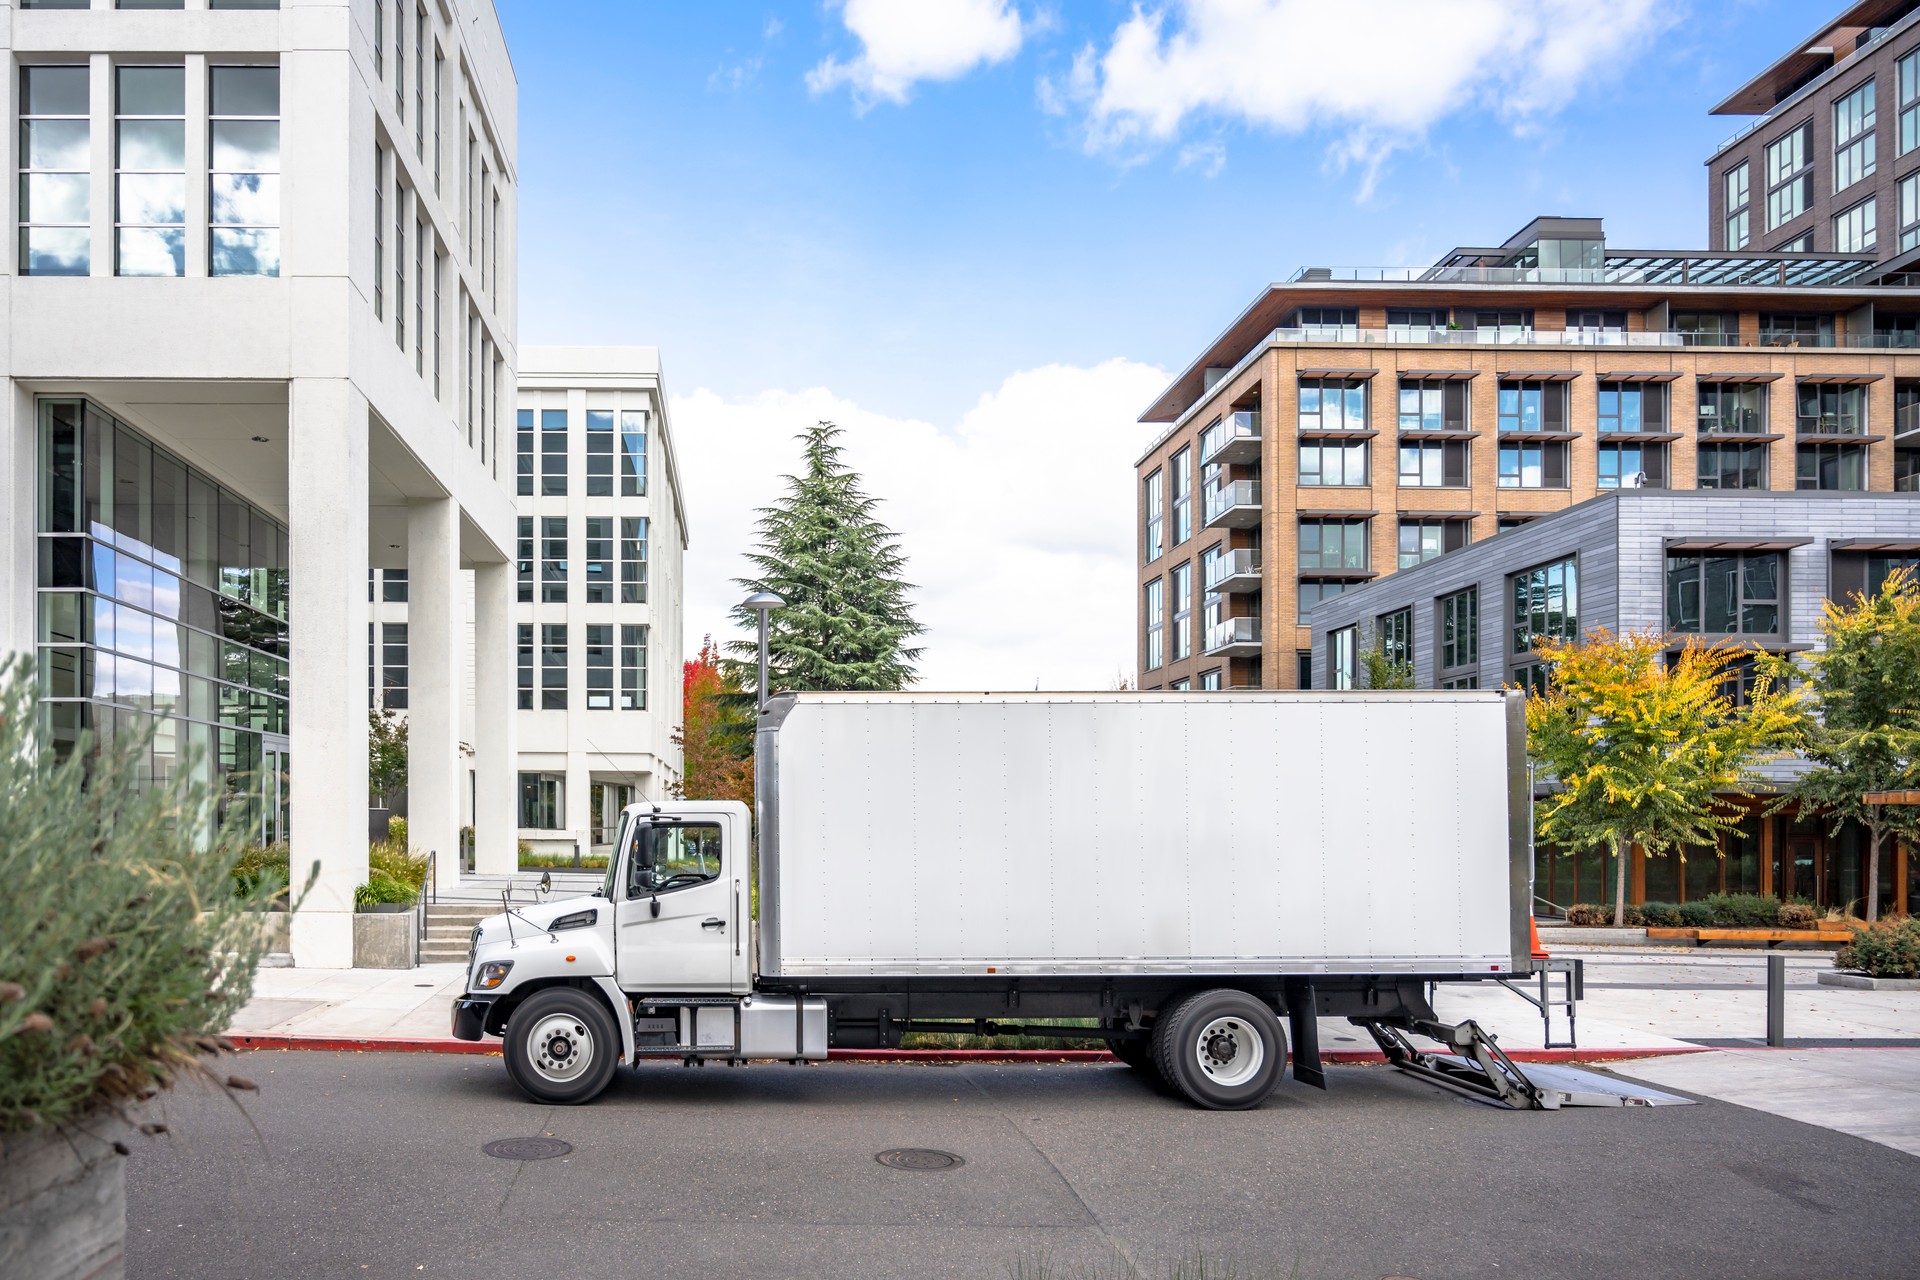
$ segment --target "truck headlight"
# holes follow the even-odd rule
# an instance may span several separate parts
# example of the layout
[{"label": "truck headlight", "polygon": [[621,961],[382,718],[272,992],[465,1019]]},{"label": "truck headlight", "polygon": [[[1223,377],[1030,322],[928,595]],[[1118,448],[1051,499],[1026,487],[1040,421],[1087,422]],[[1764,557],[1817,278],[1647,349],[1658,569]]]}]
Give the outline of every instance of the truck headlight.
[{"label": "truck headlight", "polygon": [[590,908],[557,918],[549,924],[548,929],[551,932],[591,926],[597,923],[597,908]]},{"label": "truck headlight", "polygon": [[491,990],[500,986],[513,966],[514,961],[494,961],[482,965],[475,981],[475,989]]}]

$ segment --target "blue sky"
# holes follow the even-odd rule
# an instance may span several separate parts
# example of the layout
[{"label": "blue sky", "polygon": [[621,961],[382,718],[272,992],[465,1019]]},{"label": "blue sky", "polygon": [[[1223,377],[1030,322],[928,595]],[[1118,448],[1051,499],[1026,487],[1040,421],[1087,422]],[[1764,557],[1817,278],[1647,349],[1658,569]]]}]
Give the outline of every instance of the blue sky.
[{"label": "blue sky", "polygon": [[[900,529],[925,602],[931,685],[1100,686],[1131,670],[1131,462],[1149,431],[1132,421],[1149,397],[1267,283],[1298,265],[1421,264],[1457,243],[1496,243],[1536,213],[1602,215],[1612,244],[1678,248],[1704,244],[1704,157],[1744,122],[1706,109],[1808,32],[1834,6],[1794,0],[1451,0],[1445,5],[1397,0],[1171,0],[1164,4],[998,0],[852,0],[852,4],[646,3],[639,0],[497,0],[520,82],[521,343],[644,343],[662,348],[687,480],[694,548],[688,590],[690,640],[720,628],[752,506],[772,496],[792,432],[823,412],[849,424],[849,448]],[[1003,611],[1041,605],[1086,613],[1100,638],[1081,652]],[[1026,580],[1050,530],[1077,519],[1057,581],[1043,592]],[[1045,432],[1069,437],[1044,484],[1027,478],[1019,443]],[[1023,514],[1035,501],[1059,504],[1044,522]]]}]

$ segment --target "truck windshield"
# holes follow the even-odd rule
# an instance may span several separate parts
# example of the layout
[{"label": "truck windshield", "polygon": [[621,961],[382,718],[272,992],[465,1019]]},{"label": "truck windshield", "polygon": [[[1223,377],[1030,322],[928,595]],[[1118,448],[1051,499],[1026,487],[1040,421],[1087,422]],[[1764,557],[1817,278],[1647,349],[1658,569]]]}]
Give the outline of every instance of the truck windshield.
[{"label": "truck windshield", "polygon": [[608,863],[602,889],[602,896],[612,902],[619,863],[632,827],[632,819],[630,814],[624,810],[620,813],[617,835],[609,854]]},{"label": "truck windshield", "polygon": [[694,824],[649,825],[640,828],[629,863],[627,879],[628,898],[632,898],[689,887],[715,879],[721,874],[721,827],[717,824]]}]

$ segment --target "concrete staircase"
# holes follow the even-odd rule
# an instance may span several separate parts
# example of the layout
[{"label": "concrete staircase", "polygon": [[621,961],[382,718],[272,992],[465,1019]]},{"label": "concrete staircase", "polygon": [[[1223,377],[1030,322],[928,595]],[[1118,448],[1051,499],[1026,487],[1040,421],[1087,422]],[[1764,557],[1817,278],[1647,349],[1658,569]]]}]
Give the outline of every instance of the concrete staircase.
[{"label": "concrete staircase", "polygon": [[426,938],[419,952],[419,963],[424,964],[465,962],[472,928],[482,919],[500,912],[497,900],[493,904],[464,902],[429,904],[427,908]]}]

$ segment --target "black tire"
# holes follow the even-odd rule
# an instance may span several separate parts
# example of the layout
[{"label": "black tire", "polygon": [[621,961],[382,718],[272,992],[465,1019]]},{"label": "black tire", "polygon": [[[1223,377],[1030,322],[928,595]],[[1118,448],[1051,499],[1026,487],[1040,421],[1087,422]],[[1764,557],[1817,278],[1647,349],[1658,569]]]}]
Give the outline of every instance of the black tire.
[{"label": "black tire", "polygon": [[1154,1059],[1165,1081],[1199,1107],[1217,1110],[1242,1110],[1257,1107],[1275,1090],[1284,1073],[1288,1044],[1278,1017],[1263,1001],[1235,989],[1212,989],[1184,996],[1160,1014],[1156,1022],[1153,1044]]},{"label": "black tire", "polygon": [[574,988],[551,988],[532,995],[511,1011],[504,1036],[504,1057],[509,1075],[524,1094],[536,1102],[558,1105],[577,1105],[591,1101],[609,1085],[623,1047],[613,1018],[598,1000]]}]

